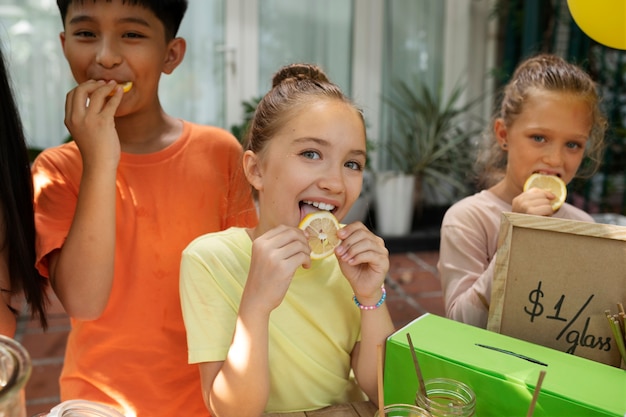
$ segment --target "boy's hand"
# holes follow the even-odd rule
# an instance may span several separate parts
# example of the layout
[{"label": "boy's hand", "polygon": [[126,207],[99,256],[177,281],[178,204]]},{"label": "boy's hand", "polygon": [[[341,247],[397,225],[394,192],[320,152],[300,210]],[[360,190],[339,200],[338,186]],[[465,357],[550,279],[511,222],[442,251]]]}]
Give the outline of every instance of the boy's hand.
[{"label": "boy's hand", "polygon": [[[114,116],[124,94],[114,81],[101,81],[90,80],[76,87],[67,94],[65,106],[65,124],[81,152],[84,166],[90,166],[100,162],[113,164],[117,167],[121,152],[119,140],[115,127]],[[111,92],[115,93],[109,97]]]},{"label": "boy's hand", "polygon": [[341,270],[350,283],[357,298],[362,302],[373,298],[374,303],[380,299],[381,288],[389,268],[389,253],[382,238],[375,235],[360,222],[355,222],[340,229],[337,233],[342,242],[335,250]]},{"label": "boy's hand", "polygon": [[298,228],[281,225],[256,238],[253,243],[250,268],[244,292],[244,298],[258,305],[254,308],[258,311],[264,311],[268,313],[281,303],[288,289],[294,274],[298,267],[302,266],[306,268],[310,267],[310,249],[303,231]]}]

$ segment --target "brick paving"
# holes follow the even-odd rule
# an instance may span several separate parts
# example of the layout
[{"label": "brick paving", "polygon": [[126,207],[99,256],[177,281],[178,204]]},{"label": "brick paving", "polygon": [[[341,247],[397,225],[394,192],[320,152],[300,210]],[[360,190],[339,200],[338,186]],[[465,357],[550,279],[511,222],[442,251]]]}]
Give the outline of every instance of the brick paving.
[{"label": "brick paving", "polygon": [[[50,297],[51,303],[49,310],[49,329],[44,333],[38,323],[31,321],[26,314],[20,315],[15,339],[23,345],[31,355],[33,366],[32,373],[26,387],[27,416],[32,416],[37,413],[49,411],[52,407],[60,402],[58,378],[62,366],[65,348],[65,343],[70,327],[70,322],[57,298],[52,293]],[[387,302],[396,328],[400,328],[426,312],[444,316],[444,308],[440,284],[437,276],[436,265],[438,258],[438,251],[413,252],[394,253],[390,255],[391,267],[386,283],[388,295]]]}]

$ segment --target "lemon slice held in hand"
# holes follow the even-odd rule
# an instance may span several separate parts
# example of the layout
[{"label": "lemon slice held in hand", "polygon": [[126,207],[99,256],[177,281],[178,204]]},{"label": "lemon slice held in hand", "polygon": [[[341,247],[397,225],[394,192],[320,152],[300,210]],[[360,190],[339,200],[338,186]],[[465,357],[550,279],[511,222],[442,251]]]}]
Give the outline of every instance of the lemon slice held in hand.
[{"label": "lemon slice held in hand", "polygon": [[[133,82],[131,81],[130,81],[123,83],[117,85],[123,88],[122,89],[123,93],[125,93],[129,91],[132,87],[133,86]],[[116,90],[114,89],[110,94],[109,92],[109,96],[113,96]]]},{"label": "lemon slice held in hand", "polygon": [[327,211],[319,211],[308,214],[304,217],[299,224],[299,228],[307,233],[308,241],[311,251],[311,259],[315,260],[324,258],[334,253],[334,250],[341,242],[337,235],[340,226],[335,216],[331,213]]},{"label": "lemon slice held in hand", "polygon": [[557,176],[534,173],[526,180],[524,187],[524,191],[534,187],[552,192],[555,196],[555,198],[552,202],[552,207],[553,211],[557,211],[562,206],[566,199],[567,195],[567,189],[565,184],[561,178]]}]

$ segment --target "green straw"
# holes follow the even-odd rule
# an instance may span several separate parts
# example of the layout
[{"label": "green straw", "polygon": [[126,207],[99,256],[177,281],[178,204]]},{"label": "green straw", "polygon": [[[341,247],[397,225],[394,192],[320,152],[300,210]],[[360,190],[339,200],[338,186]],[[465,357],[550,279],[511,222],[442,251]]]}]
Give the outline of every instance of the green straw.
[{"label": "green straw", "polygon": [[607,319],[612,332],[615,339],[618,350],[621,356],[623,362],[626,363],[626,348],[624,336],[625,332],[622,329],[619,320],[610,314],[606,314]]}]

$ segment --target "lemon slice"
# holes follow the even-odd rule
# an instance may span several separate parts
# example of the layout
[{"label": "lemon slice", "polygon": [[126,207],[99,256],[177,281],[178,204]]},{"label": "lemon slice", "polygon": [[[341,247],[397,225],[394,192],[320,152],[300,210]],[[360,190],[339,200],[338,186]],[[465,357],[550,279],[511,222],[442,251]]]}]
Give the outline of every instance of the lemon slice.
[{"label": "lemon slice", "polygon": [[333,214],[327,211],[318,211],[306,215],[299,224],[299,228],[303,230],[307,233],[309,245],[311,249],[311,259],[322,259],[334,253],[334,250],[341,242],[337,235],[340,226],[337,220]]},{"label": "lemon slice", "polygon": [[[118,84],[118,86],[121,86],[124,94],[125,93],[128,92],[132,87],[133,86],[133,82],[131,81],[129,81],[122,84]],[[116,90],[114,89],[109,95],[109,96],[113,96]]]},{"label": "lemon slice", "polygon": [[526,181],[524,185],[524,191],[534,187],[550,191],[556,196],[552,203],[552,208],[555,212],[562,206],[566,199],[567,195],[567,189],[565,183],[558,176],[535,173],[530,176]]}]

